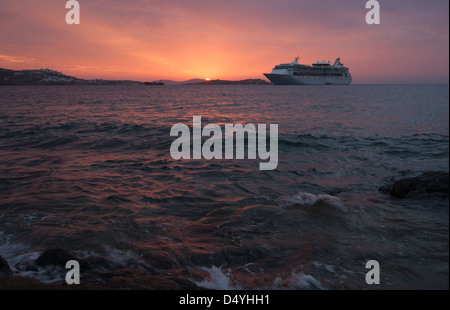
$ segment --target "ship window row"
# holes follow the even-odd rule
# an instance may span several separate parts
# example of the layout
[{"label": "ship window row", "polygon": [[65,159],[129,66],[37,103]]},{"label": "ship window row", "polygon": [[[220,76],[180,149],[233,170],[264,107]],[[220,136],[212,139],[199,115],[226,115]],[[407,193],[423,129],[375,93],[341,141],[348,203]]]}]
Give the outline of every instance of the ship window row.
[{"label": "ship window row", "polygon": [[342,72],[347,71],[347,68],[326,67],[317,67],[297,66],[277,66],[273,69],[278,69],[297,70],[305,71],[326,72],[333,71],[338,72]]},{"label": "ship window row", "polygon": [[330,72],[294,72],[294,76],[340,76],[340,77],[344,76],[344,73]]},{"label": "ship window row", "polygon": [[346,70],[333,69],[323,70],[317,69],[315,70],[307,69],[305,70],[296,70],[293,72],[306,73],[312,72],[315,73],[345,73],[348,71]]},{"label": "ship window row", "polygon": [[306,72],[310,71],[317,72],[342,72],[346,71],[345,69],[337,68],[321,68],[314,67],[310,68],[306,68],[301,71],[306,71]]}]

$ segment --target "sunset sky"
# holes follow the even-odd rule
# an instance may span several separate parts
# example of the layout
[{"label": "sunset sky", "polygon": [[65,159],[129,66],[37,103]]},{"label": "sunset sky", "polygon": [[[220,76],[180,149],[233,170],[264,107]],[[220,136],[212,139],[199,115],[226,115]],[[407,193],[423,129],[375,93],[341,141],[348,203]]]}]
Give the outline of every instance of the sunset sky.
[{"label": "sunset sky", "polygon": [[65,23],[66,0],[0,0],[0,67],[11,69],[30,69],[49,68],[81,78],[131,79],[140,80],[170,79],[179,81],[194,78],[228,79],[265,78],[262,73],[269,72],[276,64],[293,61],[299,54],[301,63],[310,64],[319,60],[335,60],[338,56],[350,70],[356,83],[449,83],[449,0],[381,0],[381,25],[368,25],[365,21],[365,0],[225,0],[79,0],[81,7],[81,25],[69,25]]}]

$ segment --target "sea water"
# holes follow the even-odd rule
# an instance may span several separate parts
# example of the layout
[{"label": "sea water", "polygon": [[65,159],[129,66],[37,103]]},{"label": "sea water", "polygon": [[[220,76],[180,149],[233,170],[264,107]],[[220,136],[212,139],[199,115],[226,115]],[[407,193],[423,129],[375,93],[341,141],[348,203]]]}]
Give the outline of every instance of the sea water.
[{"label": "sea water", "polygon": [[[416,176],[425,171],[449,171],[449,85],[245,86],[190,86],[0,86],[0,255],[7,259],[15,274],[32,276],[51,283],[65,278],[50,270],[36,270],[26,267],[46,249],[61,247],[83,257],[100,255],[129,267],[174,276],[206,288],[227,289],[372,289],[365,280],[367,260],[378,260],[381,270],[380,288],[448,288],[449,243],[448,198],[397,199],[378,191],[380,187],[400,178]],[[201,116],[204,124],[278,124],[278,167],[271,171],[260,171],[256,160],[174,160],[170,154],[172,125],[179,123],[192,123],[193,116]]]}]

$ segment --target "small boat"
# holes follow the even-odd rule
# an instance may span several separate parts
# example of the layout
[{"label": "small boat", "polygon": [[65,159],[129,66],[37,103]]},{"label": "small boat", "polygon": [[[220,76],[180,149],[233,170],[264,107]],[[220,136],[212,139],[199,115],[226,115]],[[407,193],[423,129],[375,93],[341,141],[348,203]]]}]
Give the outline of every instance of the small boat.
[{"label": "small boat", "polygon": [[164,82],[163,83],[161,79],[158,83],[158,81],[148,82],[144,82],[145,85],[156,86],[160,86],[165,85]]}]

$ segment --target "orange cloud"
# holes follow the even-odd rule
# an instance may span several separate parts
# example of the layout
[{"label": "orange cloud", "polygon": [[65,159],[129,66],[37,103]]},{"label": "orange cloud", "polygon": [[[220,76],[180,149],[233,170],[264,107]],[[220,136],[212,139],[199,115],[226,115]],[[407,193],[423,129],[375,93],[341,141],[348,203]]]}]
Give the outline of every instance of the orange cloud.
[{"label": "orange cloud", "polygon": [[382,25],[370,27],[366,24],[364,3],[358,0],[333,1],[327,0],[308,1],[296,0],[232,0],[222,1],[200,0],[133,0],[125,1],[111,0],[81,1],[81,25],[66,25],[64,1],[56,0],[40,1],[16,0],[0,4],[0,61],[12,68],[50,68],[83,78],[104,78],[145,80],[166,79],[214,78],[229,79],[260,78],[277,63],[291,61],[299,54],[301,62],[309,64],[318,60],[333,60],[338,57],[349,67],[356,83],[387,82],[448,82],[448,1],[435,0],[424,3],[417,0],[410,0],[407,7],[394,1],[382,3]]},{"label": "orange cloud", "polygon": [[20,56],[15,56],[1,55],[0,53],[0,62],[13,63],[20,64],[25,63],[32,62],[36,59],[33,58],[29,58]]}]

